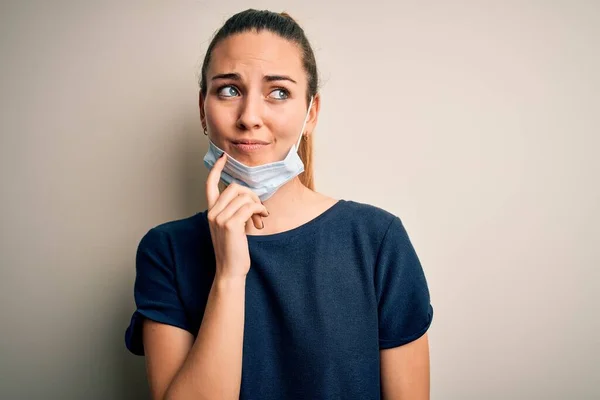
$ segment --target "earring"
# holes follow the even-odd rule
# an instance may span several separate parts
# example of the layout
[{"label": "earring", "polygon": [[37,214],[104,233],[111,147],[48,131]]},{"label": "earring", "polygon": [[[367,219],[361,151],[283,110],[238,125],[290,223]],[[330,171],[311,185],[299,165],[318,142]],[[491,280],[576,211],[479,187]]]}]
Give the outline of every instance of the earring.
[{"label": "earring", "polygon": [[208,135],[207,130],[206,126],[205,128],[204,126],[203,131],[205,136],[207,136]]},{"label": "earring", "polygon": [[306,134],[304,135],[303,136],[303,140],[307,141],[308,139],[308,135]]}]

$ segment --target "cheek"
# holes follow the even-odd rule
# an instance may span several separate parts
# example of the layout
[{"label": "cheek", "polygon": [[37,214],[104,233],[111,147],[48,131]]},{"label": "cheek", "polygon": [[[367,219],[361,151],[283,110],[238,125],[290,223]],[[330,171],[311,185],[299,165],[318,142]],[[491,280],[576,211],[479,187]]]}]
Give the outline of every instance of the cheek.
[{"label": "cheek", "polygon": [[207,123],[209,127],[213,133],[218,134],[224,131],[227,126],[231,124],[230,120],[232,120],[231,111],[224,108],[213,102],[207,103],[205,108]]},{"label": "cheek", "polygon": [[231,122],[229,121],[231,117],[229,112],[221,106],[213,104],[207,103],[205,108],[206,118],[210,138],[219,148],[224,148],[225,144],[224,139],[231,130]]},{"label": "cheek", "polygon": [[302,125],[303,120],[296,115],[283,114],[277,116],[272,119],[272,126],[275,133],[276,138],[285,143],[286,145],[291,143],[298,139]]}]

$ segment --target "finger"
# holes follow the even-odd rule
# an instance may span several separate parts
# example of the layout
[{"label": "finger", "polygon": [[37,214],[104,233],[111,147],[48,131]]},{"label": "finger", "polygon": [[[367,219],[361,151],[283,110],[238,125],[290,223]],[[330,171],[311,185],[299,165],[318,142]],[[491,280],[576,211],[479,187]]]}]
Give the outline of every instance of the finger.
[{"label": "finger", "polygon": [[255,227],[255,228],[260,229],[264,228],[264,225],[263,216],[258,214],[253,214],[251,217],[251,219]]},{"label": "finger", "polygon": [[[216,221],[219,225],[224,224],[234,215],[237,210],[246,204],[255,203],[254,199],[250,195],[246,194],[240,194],[230,202],[220,214],[216,216]],[[252,218],[254,225],[257,229],[261,229],[265,226],[260,215],[253,215]],[[263,208],[263,216],[266,208],[261,204]]]},{"label": "finger", "polygon": [[220,194],[218,186],[223,168],[224,168],[227,156],[224,152],[220,158],[216,161],[208,175],[206,183],[206,192],[208,209],[210,210],[214,206],[218,199]]},{"label": "finger", "polygon": [[[216,217],[218,215],[223,211],[232,200],[241,195],[247,195],[251,197],[256,203],[262,204],[259,198],[253,191],[248,188],[235,183],[232,183],[220,194],[217,200],[213,205],[211,210],[211,214]],[[268,211],[263,215],[268,217]]]},{"label": "finger", "polygon": [[[231,200],[215,217],[216,220],[219,224],[224,223],[231,218],[240,207],[246,204],[256,202],[249,195],[245,194],[240,194]],[[216,208],[217,207],[213,208],[213,212],[216,212]],[[224,196],[222,195],[220,199]]]},{"label": "finger", "polygon": [[[235,225],[239,223],[244,224],[249,220],[250,220],[253,215],[260,214],[266,209],[262,204],[252,202],[246,204],[239,208],[229,220],[229,221]],[[260,225],[262,226],[257,226],[257,229],[264,229],[264,224]]]}]

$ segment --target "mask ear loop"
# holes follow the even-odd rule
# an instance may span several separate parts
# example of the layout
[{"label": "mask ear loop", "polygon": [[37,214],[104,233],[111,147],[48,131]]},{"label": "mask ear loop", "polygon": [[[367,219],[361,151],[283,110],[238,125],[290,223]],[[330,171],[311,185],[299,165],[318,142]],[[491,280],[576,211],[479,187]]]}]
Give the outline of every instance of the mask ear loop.
[{"label": "mask ear loop", "polygon": [[299,146],[304,133],[304,129],[306,125],[311,107],[314,99],[314,96],[311,96],[311,98],[306,116],[304,121],[303,126],[301,130],[300,135],[297,141],[296,146],[296,151],[299,151]]}]

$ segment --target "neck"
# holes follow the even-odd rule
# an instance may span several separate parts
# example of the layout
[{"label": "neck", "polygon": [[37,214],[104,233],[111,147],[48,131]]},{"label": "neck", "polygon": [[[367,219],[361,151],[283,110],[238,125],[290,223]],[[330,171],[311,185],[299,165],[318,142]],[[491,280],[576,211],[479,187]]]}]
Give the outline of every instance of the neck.
[{"label": "neck", "polygon": [[311,199],[314,192],[303,185],[298,177],[295,177],[276,191],[269,199],[263,202],[271,214],[278,216],[283,216],[293,214],[297,211],[297,207],[301,207],[302,203]]},{"label": "neck", "polygon": [[253,224],[249,223],[246,226],[246,234],[268,234],[273,233],[285,225],[298,214],[307,204],[314,200],[318,195],[313,191],[304,186],[298,177],[296,177],[281,187],[267,200],[263,202],[270,214],[267,218],[262,218],[266,227],[262,230],[256,229]]}]

